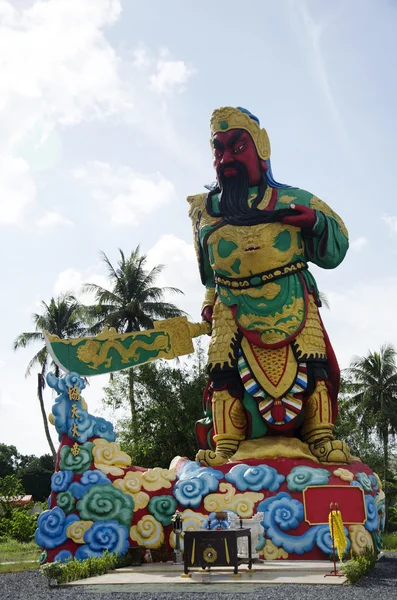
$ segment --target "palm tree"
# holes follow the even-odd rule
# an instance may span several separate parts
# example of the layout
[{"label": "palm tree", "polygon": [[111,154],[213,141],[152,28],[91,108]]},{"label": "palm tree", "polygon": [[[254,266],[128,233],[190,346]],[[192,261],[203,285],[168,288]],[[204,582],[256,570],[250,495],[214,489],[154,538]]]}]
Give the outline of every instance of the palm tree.
[{"label": "palm tree", "polygon": [[71,293],[64,293],[55,298],[51,298],[49,303],[41,301],[41,312],[32,314],[32,319],[35,325],[35,332],[21,333],[15,340],[13,346],[15,350],[29,346],[33,343],[39,342],[44,344],[29,362],[25,375],[27,378],[35,366],[39,366],[37,391],[47,440],[54,458],[56,453],[49,431],[48,422],[43,399],[43,390],[45,386],[45,376],[51,363],[58,378],[59,374],[59,367],[51,361],[45,342],[44,330],[61,338],[78,337],[87,332],[84,317],[83,307]]},{"label": "palm tree", "polygon": [[[107,268],[110,282],[109,290],[93,283],[84,284],[84,291],[95,294],[96,305],[88,307],[88,313],[92,319],[96,319],[98,330],[105,326],[114,327],[119,333],[126,333],[153,328],[153,320],[172,318],[186,314],[171,303],[164,301],[164,293],[169,292],[177,294],[182,294],[181,290],[171,287],[156,287],[155,282],[165,266],[159,264],[150,270],[147,267],[147,255],[141,254],[139,244],[127,259],[121,248],[119,250],[120,258],[115,268],[105,253],[101,252],[100,254]],[[132,429],[135,429],[135,416],[136,412],[134,394],[134,378],[132,367],[129,371],[129,399],[132,423]]]},{"label": "palm tree", "polygon": [[350,388],[351,392],[350,401],[356,408],[358,423],[366,436],[373,430],[380,440],[383,448],[383,468],[384,490],[386,494],[386,481],[389,464],[389,438],[397,433],[397,367],[396,360],[397,354],[395,348],[389,344],[381,346],[380,352],[369,352],[365,357],[354,357],[347,372],[351,379]]}]

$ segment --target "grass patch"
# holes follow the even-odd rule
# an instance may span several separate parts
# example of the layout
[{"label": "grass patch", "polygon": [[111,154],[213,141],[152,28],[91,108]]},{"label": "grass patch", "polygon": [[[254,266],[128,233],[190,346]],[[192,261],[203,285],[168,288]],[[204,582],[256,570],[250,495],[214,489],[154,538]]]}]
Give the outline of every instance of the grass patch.
[{"label": "grass patch", "polygon": [[34,560],[38,559],[41,551],[35,542],[22,543],[15,540],[10,540],[5,542],[0,542],[0,563],[9,562],[20,562]]},{"label": "grass patch", "polygon": [[37,570],[39,567],[39,561],[33,562],[24,562],[5,564],[0,564],[0,573],[13,573],[31,570]]},{"label": "grass patch", "polygon": [[392,532],[394,533],[387,533],[382,535],[383,547],[383,551],[397,551],[397,532]]}]

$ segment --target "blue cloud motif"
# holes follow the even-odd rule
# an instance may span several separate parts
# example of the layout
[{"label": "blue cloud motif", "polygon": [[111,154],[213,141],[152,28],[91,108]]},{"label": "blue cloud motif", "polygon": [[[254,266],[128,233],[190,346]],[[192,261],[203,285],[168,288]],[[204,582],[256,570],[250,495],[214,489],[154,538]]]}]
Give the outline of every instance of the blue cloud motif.
[{"label": "blue cloud motif", "polygon": [[366,492],[371,492],[372,488],[371,483],[371,481],[366,473],[362,472],[360,472],[356,474],[356,479],[358,480],[361,485],[362,489]]},{"label": "blue cloud motif", "polygon": [[59,442],[62,438],[62,435],[67,433],[68,427],[68,421],[70,414],[70,402],[68,398],[63,395],[57,397],[55,403],[52,408],[52,413],[54,417],[54,425],[58,434]]},{"label": "blue cloud motif", "polygon": [[365,527],[368,531],[373,532],[378,530],[378,521],[379,519],[378,514],[378,510],[375,498],[368,494],[366,494],[365,499],[367,519],[365,523]]},{"label": "blue cloud motif", "polygon": [[81,477],[80,482],[74,482],[69,486],[68,490],[73,494],[76,499],[81,499],[84,494],[88,491],[91,486],[98,484],[107,484],[111,485],[112,483],[109,479],[106,474],[99,470],[88,470],[83,473]]},{"label": "blue cloud motif", "polygon": [[103,552],[107,549],[109,553],[115,553],[122,555],[127,552],[129,544],[129,533],[127,528],[114,520],[103,522],[95,522],[90,529],[85,532],[84,536],[84,540],[92,551],[97,552]]},{"label": "blue cloud motif", "polygon": [[54,558],[53,562],[59,561],[63,563],[63,562],[67,562],[69,559],[73,559],[73,557],[72,553],[68,550],[61,550]]},{"label": "blue cloud motif", "polygon": [[214,469],[210,468],[202,468],[195,477],[190,478],[190,481],[196,478],[201,481],[203,488],[203,492],[205,496],[209,493],[214,492],[218,489],[219,480],[223,478],[223,473]]},{"label": "blue cloud motif", "polygon": [[79,499],[86,493],[90,486],[86,485],[83,485],[79,482],[74,482],[69,486],[68,491],[70,491],[76,499]]},{"label": "blue cloud motif", "polygon": [[77,386],[80,392],[86,388],[86,384],[84,378],[81,377],[78,373],[74,372],[68,372],[63,378],[67,389],[69,387],[71,388],[75,386]]},{"label": "blue cloud motif", "polygon": [[[69,416],[67,424],[67,433],[70,438],[73,438],[73,427],[76,423],[78,430],[80,443],[85,443],[89,438],[93,436],[93,432],[95,424],[95,417],[89,414],[87,410],[82,409],[82,407],[78,405],[77,411],[78,417],[73,418]],[[69,412],[70,414],[70,405],[69,407]]]},{"label": "blue cloud motif", "polygon": [[99,470],[88,470],[83,473],[80,480],[81,484],[90,486],[97,484],[113,484],[109,479],[106,474]]},{"label": "blue cloud motif", "polygon": [[80,392],[85,389],[86,385],[84,380],[79,374],[75,372],[71,372],[62,377],[57,378],[52,372],[49,372],[46,377],[46,380],[49,387],[55,390],[60,394],[68,393],[67,392],[68,387],[74,387],[76,384]]},{"label": "blue cloud motif", "polygon": [[54,473],[51,477],[51,490],[55,492],[59,492],[66,491],[73,478],[74,474],[73,471],[62,471],[62,470]]},{"label": "blue cloud motif", "polygon": [[272,492],[277,491],[285,479],[284,475],[278,474],[277,470],[266,465],[251,466],[244,464],[237,464],[225,475],[225,479],[229,482],[233,483],[238,490],[243,491],[250,490],[255,491],[259,491],[263,489],[267,489]]},{"label": "blue cloud motif", "polygon": [[270,539],[276,546],[284,548],[289,553],[293,553],[302,554],[313,549],[318,531],[321,526],[314,526],[302,535],[298,536],[288,535],[285,531],[296,527],[303,521],[304,512],[302,503],[294,499],[287,492],[281,492],[274,497],[269,498],[259,503],[257,511],[265,513],[262,523],[266,531],[266,537]]},{"label": "blue cloud motif", "polygon": [[359,481],[354,481],[354,480],[350,482],[350,486],[359,487],[362,489],[362,487]]},{"label": "blue cloud motif", "polygon": [[374,491],[378,491],[379,489],[379,484],[378,480],[376,476],[372,474],[370,474],[369,477],[369,479],[371,483],[372,488]]},{"label": "blue cloud motif", "polygon": [[80,520],[79,516],[73,514],[66,516],[63,510],[59,506],[40,514],[37,525],[39,525],[35,532],[34,539],[38,545],[47,549],[53,549],[67,541],[66,528],[72,523]]},{"label": "blue cloud motif", "polygon": [[72,493],[74,497],[80,500],[84,495],[93,485],[97,485],[98,483],[112,485],[112,483],[106,474],[101,471],[95,470],[91,471],[84,471],[81,477],[80,481],[73,481],[68,488],[68,491]]},{"label": "blue cloud motif", "polygon": [[178,479],[189,479],[190,477],[195,475],[198,470],[200,470],[201,466],[199,462],[192,461],[188,460],[183,466],[180,470],[177,475]]},{"label": "blue cloud motif", "polygon": [[76,559],[80,561],[93,557],[100,557],[104,554],[103,553],[102,551],[96,551],[92,550],[89,546],[84,544],[84,545],[79,546],[75,554],[75,559]]},{"label": "blue cloud motif", "polygon": [[219,485],[219,480],[224,477],[222,472],[210,467],[201,467],[198,462],[188,461],[178,474],[179,480],[174,486],[174,495],[178,502],[183,506],[190,506],[196,509],[200,504],[203,497],[208,494],[217,490]]},{"label": "blue cloud motif", "polygon": [[174,486],[174,496],[178,502],[180,504],[184,507],[188,507],[197,508],[200,504],[204,495],[203,490],[203,482],[196,478],[188,480],[179,480]]},{"label": "blue cloud motif", "polygon": [[300,501],[293,499],[287,492],[280,492],[277,496],[269,498],[260,503],[258,507],[258,512],[264,512],[264,517],[265,529],[274,524],[278,526],[283,530],[295,529],[303,521],[304,515],[304,510],[303,505]]},{"label": "blue cloud motif", "polygon": [[321,468],[315,468],[307,466],[298,466],[293,468],[287,477],[287,486],[290,491],[303,491],[307,486],[327,485],[331,474],[328,470]]},{"label": "blue cloud motif", "polygon": [[113,427],[113,424],[101,417],[94,417],[95,420],[93,434],[101,438],[105,439],[109,442],[114,442],[116,439],[116,434]]},{"label": "blue cloud motif", "polygon": [[46,380],[49,387],[55,390],[60,394],[65,393],[63,392],[67,391],[67,387],[64,382],[63,378],[57,378],[54,373],[50,372],[46,375]]},{"label": "blue cloud motif", "polygon": [[[315,542],[321,551],[328,555],[332,555],[332,538],[329,526],[327,524],[322,526],[317,526]],[[348,536],[348,531],[346,527],[344,528],[347,544],[345,555],[349,552],[351,544],[350,540]]]},{"label": "blue cloud motif", "polygon": [[47,376],[47,381],[49,386],[57,391],[59,395],[56,399],[52,411],[54,418],[54,422],[60,441],[64,433],[73,439],[73,428],[76,424],[79,435],[79,443],[85,443],[90,437],[97,436],[103,438],[110,442],[115,442],[116,436],[112,423],[100,417],[96,417],[88,413],[88,411],[82,408],[82,405],[76,401],[77,411],[77,417],[71,417],[71,407],[73,403],[69,398],[67,388],[77,386],[80,392],[86,387],[85,380],[76,373],[72,372],[61,378],[56,378],[51,372]]}]

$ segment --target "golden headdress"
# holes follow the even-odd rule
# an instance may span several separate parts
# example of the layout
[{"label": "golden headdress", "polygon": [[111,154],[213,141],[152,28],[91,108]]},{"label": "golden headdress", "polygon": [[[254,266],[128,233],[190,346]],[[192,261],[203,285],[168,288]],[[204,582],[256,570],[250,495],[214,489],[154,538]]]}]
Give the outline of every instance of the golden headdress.
[{"label": "golden headdress", "polygon": [[229,107],[222,107],[213,111],[210,122],[211,136],[218,132],[224,132],[233,129],[244,129],[250,134],[253,140],[260,158],[267,161],[270,157],[270,142],[266,130],[260,127],[259,122],[256,117],[244,109]]}]

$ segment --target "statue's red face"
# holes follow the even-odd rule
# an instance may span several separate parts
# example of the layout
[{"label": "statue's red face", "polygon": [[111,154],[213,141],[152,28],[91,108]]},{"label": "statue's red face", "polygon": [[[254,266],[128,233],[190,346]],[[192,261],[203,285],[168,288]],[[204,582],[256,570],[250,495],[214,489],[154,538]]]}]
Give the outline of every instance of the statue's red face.
[{"label": "statue's red face", "polygon": [[248,174],[248,186],[255,186],[259,185],[262,173],[261,162],[254,143],[249,133],[242,129],[232,129],[225,132],[218,132],[213,136],[214,154],[214,159],[213,164],[216,171],[218,182],[221,186],[222,179],[235,177],[238,173],[237,169],[233,167],[233,163],[239,163],[244,166]]}]

